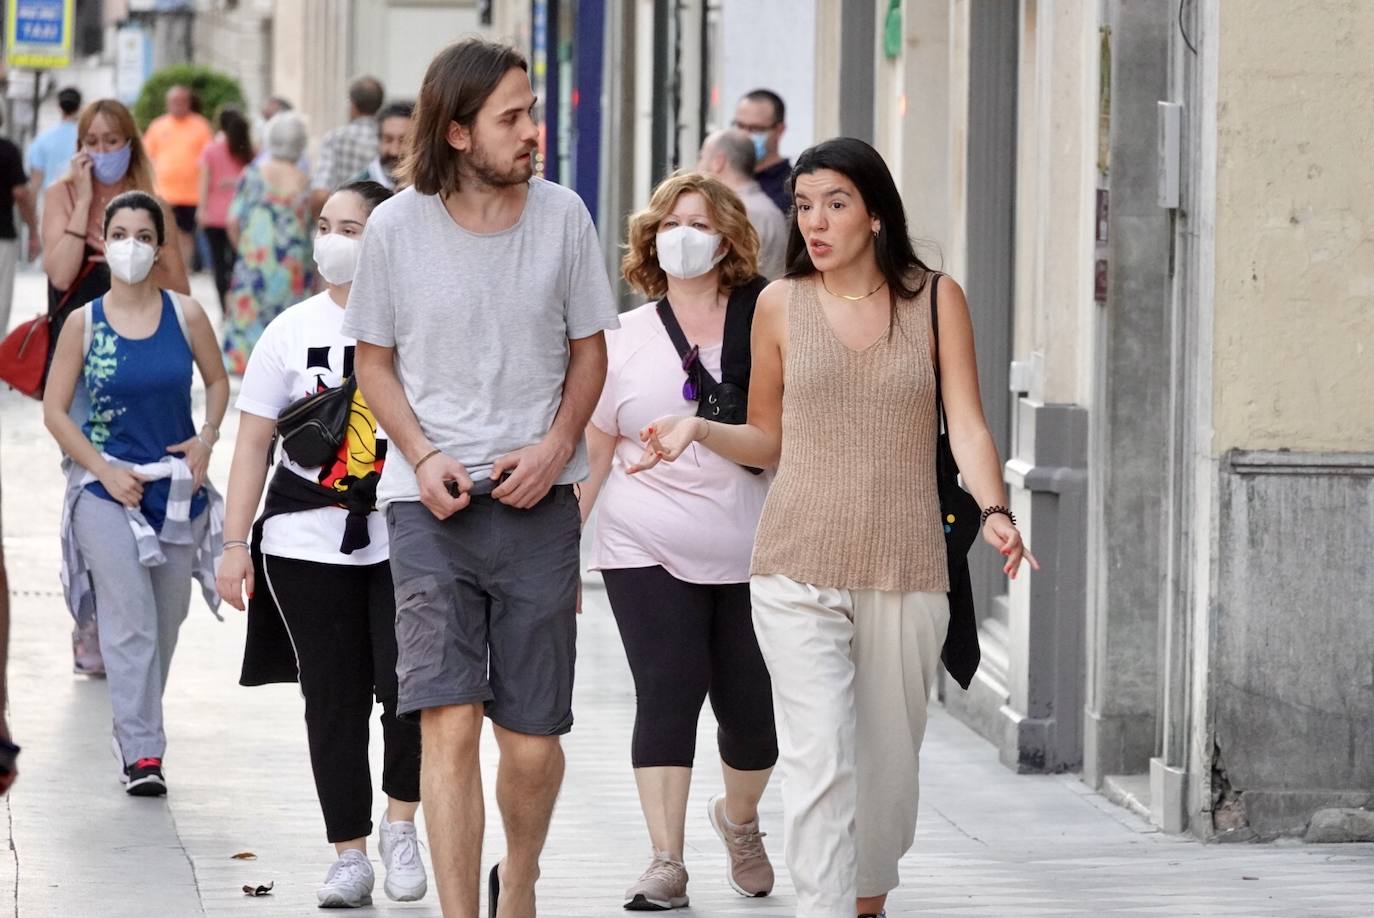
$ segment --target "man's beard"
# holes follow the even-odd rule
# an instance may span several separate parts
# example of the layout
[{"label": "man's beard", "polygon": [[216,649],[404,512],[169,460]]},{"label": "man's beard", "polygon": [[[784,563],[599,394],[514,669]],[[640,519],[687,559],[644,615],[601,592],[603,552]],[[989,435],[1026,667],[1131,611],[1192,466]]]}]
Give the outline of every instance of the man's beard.
[{"label": "man's beard", "polygon": [[513,165],[505,170],[494,167],[489,160],[484,149],[480,145],[475,147],[466,159],[466,169],[476,181],[490,187],[504,187],[521,184],[529,181],[533,174],[533,150],[530,151],[530,159]]},{"label": "man's beard", "polygon": [[381,155],[379,158],[379,164],[383,172],[394,180],[396,176],[396,169],[399,165],[401,160],[400,156],[388,155]]}]

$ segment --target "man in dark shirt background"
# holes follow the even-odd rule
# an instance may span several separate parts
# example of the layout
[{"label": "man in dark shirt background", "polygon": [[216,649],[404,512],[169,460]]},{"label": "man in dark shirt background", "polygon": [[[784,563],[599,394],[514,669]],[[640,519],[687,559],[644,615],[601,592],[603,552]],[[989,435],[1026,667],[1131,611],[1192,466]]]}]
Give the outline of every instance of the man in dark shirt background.
[{"label": "man in dark shirt background", "polygon": [[785,130],[785,106],[781,97],[771,90],[760,88],[745,94],[739,101],[733,123],[734,127],[749,134],[754,144],[756,157],[755,177],[762,188],[784,214],[790,214],[792,203],[785,186],[792,169],[792,163],[779,154],[780,139]]},{"label": "man in dark shirt background", "polygon": [[[19,244],[14,212],[16,205],[29,231],[29,258],[35,257],[40,247],[34,200],[23,165],[22,155],[18,147],[6,138],[0,137],[0,337],[8,331],[13,295],[15,275],[19,259]],[[4,122],[0,116],[0,127]]]}]

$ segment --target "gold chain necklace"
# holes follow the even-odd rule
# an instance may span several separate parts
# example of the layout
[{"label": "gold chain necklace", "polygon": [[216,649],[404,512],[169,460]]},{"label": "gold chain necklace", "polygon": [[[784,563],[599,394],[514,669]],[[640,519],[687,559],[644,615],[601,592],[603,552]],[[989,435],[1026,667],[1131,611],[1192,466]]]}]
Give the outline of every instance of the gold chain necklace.
[{"label": "gold chain necklace", "polygon": [[851,302],[856,302],[870,297],[879,291],[886,283],[885,279],[880,282],[876,287],[867,294],[856,296],[852,296],[841,293],[837,293],[830,291],[826,282],[824,274],[822,272],[821,277],[823,287],[828,294],[832,295]]}]

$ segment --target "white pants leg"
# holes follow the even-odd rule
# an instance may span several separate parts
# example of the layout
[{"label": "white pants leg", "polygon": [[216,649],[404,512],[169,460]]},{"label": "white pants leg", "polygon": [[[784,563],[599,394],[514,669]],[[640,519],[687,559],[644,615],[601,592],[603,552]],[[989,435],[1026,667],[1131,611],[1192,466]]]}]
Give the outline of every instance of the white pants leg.
[{"label": "white pants leg", "polygon": [[855,635],[852,648],[855,673],[857,804],[857,894],[864,897],[883,895],[899,885],[898,862],[914,844],[919,794],[919,754],[926,727],[928,700],[935,681],[949,618],[948,597],[942,593],[903,593],[867,590],[851,591],[854,602]]},{"label": "white pants leg", "polygon": [[914,840],[919,790],[919,748],[925,732],[928,695],[934,683],[949,616],[946,595],[816,587],[776,575],[753,577],[751,587],[756,633],[773,681],[784,805],[785,858],[798,896],[797,918],[853,918],[856,896],[882,895],[898,885],[897,864]]},{"label": "white pants leg", "polygon": [[784,857],[797,893],[797,918],[854,918],[857,866],[855,838],[856,788],[854,667],[851,655],[854,627],[848,591],[815,587],[775,575],[750,579],[755,631],[772,679],[784,810]]}]

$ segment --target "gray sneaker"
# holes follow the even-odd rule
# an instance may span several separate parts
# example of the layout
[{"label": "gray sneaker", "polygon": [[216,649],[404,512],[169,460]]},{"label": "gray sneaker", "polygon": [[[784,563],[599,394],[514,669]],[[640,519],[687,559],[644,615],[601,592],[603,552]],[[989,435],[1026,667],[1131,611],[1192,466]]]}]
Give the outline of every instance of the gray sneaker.
[{"label": "gray sneaker", "polygon": [[624,909],[629,910],[652,911],[688,907],[689,901],[686,891],[688,875],[683,862],[675,859],[665,852],[655,851],[651,863],[636,883],[626,891]]},{"label": "gray sneaker", "polygon": [[758,819],[743,825],[731,824],[725,814],[725,800],[723,795],[717,795],[708,802],[708,816],[712,826],[724,844],[728,853],[727,879],[732,888],[742,896],[761,897],[769,895],[774,887],[774,871],[762,841],[766,833],[760,833]]}]

